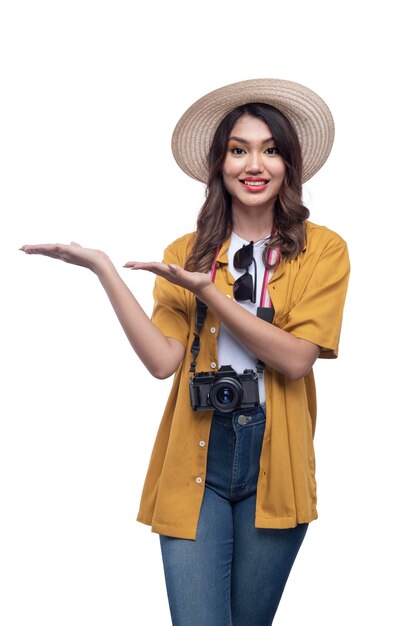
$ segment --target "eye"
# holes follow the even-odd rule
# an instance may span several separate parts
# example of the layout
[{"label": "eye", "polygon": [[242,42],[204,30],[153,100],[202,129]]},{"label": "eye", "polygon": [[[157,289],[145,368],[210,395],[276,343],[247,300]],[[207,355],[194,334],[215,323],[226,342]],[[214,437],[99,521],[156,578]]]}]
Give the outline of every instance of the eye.
[{"label": "eye", "polygon": [[231,153],[236,155],[240,155],[245,154],[245,152],[243,148],[239,147],[234,147],[232,148],[231,149]]},{"label": "eye", "polygon": [[265,152],[270,155],[277,154],[279,154],[279,152],[277,148],[275,147],[268,147]]}]

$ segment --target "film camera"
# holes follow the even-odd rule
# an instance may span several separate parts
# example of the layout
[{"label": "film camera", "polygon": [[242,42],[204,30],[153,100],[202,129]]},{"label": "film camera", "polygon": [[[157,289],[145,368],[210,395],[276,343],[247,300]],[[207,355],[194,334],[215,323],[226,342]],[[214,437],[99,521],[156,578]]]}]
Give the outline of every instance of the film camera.
[{"label": "film camera", "polygon": [[226,365],[219,368],[218,372],[200,372],[196,374],[191,378],[189,387],[191,404],[193,410],[209,410],[214,409],[221,412],[229,412],[239,407],[243,409],[258,406],[259,402],[258,381],[258,374],[251,369],[245,369],[243,374],[238,374],[230,365]]}]

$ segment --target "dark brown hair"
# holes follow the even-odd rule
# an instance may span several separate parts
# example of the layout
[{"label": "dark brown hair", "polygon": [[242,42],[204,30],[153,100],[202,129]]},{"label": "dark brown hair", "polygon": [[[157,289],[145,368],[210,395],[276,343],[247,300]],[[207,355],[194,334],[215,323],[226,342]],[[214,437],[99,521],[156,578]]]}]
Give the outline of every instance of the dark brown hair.
[{"label": "dark brown hair", "polygon": [[197,218],[196,238],[191,252],[185,264],[186,270],[206,272],[210,269],[217,247],[227,239],[232,229],[231,197],[224,185],[221,170],[226,156],[229,136],[237,120],[246,113],[264,121],[269,128],[279,153],[283,159],[286,167],[285,176],[275,204],[273,223],[276,233],[274,237],[270,237],[263,254],[263,261],[267,266],[267,257],[269,249],[280,244],[282,256],[289,259],[296,258],[303,248],[305,241],[305,227],[304,222],[309,216],[309,210],[302,204],[302,154],[297,134],[288,119],[274,107],[263,103],[251,103],[240,106],[226,116],[216,130],[209,154],[209,173],[206,191],[206,198]]}]

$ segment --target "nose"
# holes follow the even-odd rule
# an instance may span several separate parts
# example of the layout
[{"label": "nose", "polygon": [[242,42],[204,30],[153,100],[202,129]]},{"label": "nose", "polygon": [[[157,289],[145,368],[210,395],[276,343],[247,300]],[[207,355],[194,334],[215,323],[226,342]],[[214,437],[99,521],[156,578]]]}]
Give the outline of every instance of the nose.
[{"label": "nose", "polygon": [[259,174],[263,169],[263,164],[261,156],[258,151],[251,151],[248,155],[246,166],[246,173],[251,174]]}]

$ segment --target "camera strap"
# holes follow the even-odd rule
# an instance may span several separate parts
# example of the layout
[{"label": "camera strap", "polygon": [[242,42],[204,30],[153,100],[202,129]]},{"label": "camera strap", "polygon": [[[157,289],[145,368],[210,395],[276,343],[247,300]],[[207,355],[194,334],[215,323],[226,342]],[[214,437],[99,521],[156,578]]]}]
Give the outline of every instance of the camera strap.
[{"label": "camera strap", "polygon": [[[273,266],[272,269],[265,268],[263,283],[260,301],[260,305],[257,309],[257,317],[269,323],[273,322],[275,312],[270,297],[267,286],[271,277],[279,264],[281,256],[279,245],[278,249],[270,248],[268,256],[268,265]],[[194,334],[195,337],[190,350],[193,356],[193,359],[190,366],[189,373],[196,373],[197,357],[200,350],[200,333],[205,323],[207,311],[207,305],[196,297],[196,328]],[[217,269],[217,260],[221,246],[220,244],[217,249],[211,270],[211,281],[214,282]],[[259,358],[256,364],[257,374],[261,376],[265,367],[265,365]],[[273,228],[271,235],[276,234]]]},{"label": "camera strap", "polygon": [[196,329],[194,335],[195,337],[191,347],[191,351],[193,356],[193,359],[190,366],[189,373],[195,373],[196,369],[197,361],[197,357],[200,350],[200,333],[206,319],[207,309],[207,305],[200,300],[196,296]]}]

